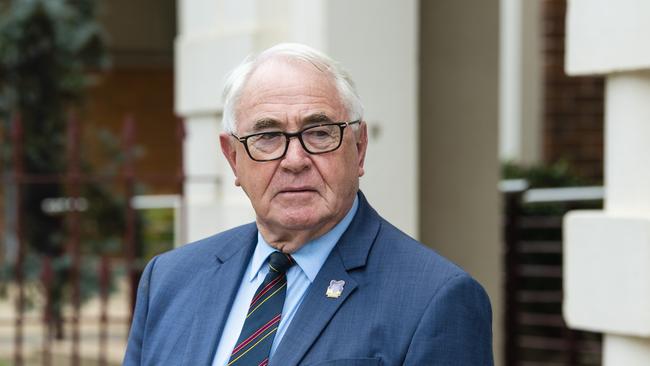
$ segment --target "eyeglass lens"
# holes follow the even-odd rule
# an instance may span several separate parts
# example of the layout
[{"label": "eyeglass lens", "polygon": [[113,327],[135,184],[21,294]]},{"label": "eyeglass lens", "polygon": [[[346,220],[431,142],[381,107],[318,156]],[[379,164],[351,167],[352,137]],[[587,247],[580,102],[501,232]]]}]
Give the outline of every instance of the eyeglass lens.
[{"label": "eyeglass lens", "polygon": [[[334,150],[339,146],[342,134],[342,128],[338,125],[324,125],[311,127],[301,131],[300,135],[304,148],[310,153],[322,153]],[[288,144],[287,141],[288,137],[283,132],[268,132],[250,136],[247,140],[248,151],[253,159],[260,160],[270,160],[278,158],[284,154]]]}]

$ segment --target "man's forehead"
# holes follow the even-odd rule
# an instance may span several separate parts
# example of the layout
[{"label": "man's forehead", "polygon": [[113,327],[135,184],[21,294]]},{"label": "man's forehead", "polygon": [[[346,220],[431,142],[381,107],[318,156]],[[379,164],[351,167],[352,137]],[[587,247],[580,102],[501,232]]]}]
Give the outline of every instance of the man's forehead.
[{"label": "man's forehead", "polygon": [[254,69],[243,88],[236,107],[236,119],[239,125],[247,130],[277,127],[282,127],[291,121],[301,125],[312,123],[334,121],[341,119],[346,112],[333,79],[330,75],[318,69],[313,65],[301,60],[274,59],[266,61]]}]

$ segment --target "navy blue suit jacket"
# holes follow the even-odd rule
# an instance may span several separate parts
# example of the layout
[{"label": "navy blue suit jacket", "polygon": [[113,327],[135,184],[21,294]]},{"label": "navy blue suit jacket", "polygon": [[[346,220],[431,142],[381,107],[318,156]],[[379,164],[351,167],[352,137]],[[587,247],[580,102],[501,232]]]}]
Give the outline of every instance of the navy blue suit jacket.
[{"label": "navy blue suit jacket", "polygon": [[[360,205],[355,217],[331,253],[308,290],[302,303],[270,362],[271,366],[315,365],[324,366],[414,365],[450,365],[475,366],[492,365],[491,324],[491,311],[488,297],[480,285],[461,269],[400,231],[379,216],[360,193]],[[124,361],[124,365],[210,365],[239,285],[257,241],[257,228],[253,223],[238,227],[158,256],[147,265],[140,283],[134,317]],[[337,298],[325,297],[326,290],[331,280],[345,280],[343,295]]]}]

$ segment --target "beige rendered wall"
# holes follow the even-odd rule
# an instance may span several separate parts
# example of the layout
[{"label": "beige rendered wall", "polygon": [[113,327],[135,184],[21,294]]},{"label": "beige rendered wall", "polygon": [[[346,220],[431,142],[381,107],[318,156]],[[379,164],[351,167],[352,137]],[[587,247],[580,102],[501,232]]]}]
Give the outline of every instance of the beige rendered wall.
[{"label": "beige rendered wall", "polygon": [[490,296],[493,308],[493,327],[496,364],[501,365],[502,337],[502,252],[500,238],[500,204],[497,188],[499,176],[498,149],[498,104],[499,0],[438,0],[421,2],[420,85],[420,235],[422,241],[464,268],[483,284]]}]

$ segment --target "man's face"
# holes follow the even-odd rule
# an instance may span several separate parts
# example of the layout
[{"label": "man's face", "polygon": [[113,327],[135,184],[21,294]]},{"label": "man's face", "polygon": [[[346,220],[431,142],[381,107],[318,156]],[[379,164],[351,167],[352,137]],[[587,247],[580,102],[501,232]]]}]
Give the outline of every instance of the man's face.
[{"label": "man's face", "polygon": [[[285,156],[279,160],[264,162],[253,161],[247,154],[243,145],[227,133],[220,136],[222,149],[236,176],[236,184],[240,185],[249,197],[257,216],[257,222],[273,235],[281,236],[300,231],[310,232],[308,239],[312,239],[323,234],[333,227],[349,210],[357,192],[359,177],[363,175],[363,167],[367,141],[366,126],[362,123],[360,132],[349,126],[344,131],[342,144],[337,150],[319,155],[312,155],[304,150],[297,138],[292,138]],[[236,108],[236,135],[243,136],[258,132],[271,131],[295,132],[318,123],[347,121],[348,117],[334,84],[327,75],[306,62],[277,58],[266,61],[252,73],[243,90]],[[286,248],[292,251],[298,248]]]}]

